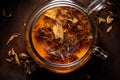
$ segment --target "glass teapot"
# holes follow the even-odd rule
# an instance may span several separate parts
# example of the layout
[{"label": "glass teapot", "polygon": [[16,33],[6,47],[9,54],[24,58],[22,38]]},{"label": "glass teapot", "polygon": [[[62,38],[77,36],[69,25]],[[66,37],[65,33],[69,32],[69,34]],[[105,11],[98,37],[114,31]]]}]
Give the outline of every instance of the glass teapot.
[{"label": "glass teapot", "polygon": [[58,73],[68,73],[76,70],[83,66],[87,62],[90,60],[93,55],[99,56],[100,58],[105,59],[108,57],[108,54],[101,48],[97,46],[98,36],[98,24],[95,19],[93,12],[96,11],[98,11],[102,9],[105,2],[105,0],[50,0],[45,3],[37,8],[32,14],[28,20],[26,30],[26,46],[28,51],[30,55],[35,61],[37,63],[47,69],[53,72]]}]

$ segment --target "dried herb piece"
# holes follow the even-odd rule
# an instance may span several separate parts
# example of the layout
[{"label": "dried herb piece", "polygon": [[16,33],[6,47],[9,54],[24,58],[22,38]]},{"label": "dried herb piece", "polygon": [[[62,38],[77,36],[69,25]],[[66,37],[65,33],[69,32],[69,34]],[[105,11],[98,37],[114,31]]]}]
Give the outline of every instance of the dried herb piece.
[{"label": "dried herb piece", "polygon": [[8,52],[8,55],[9,57],[14,55],[10,49]]},{"label": "dried herb piece", "polygon": [[50,18],[55,20],[56,19],[57,11],[59,9],[50,9],[52,10],[48,10],[45,14],[45,16],[49,17]]},{"label": "dried herb piece", "polygon": [[13,60],[9,59],[6,59],[6,61],[11,63]]},{"label": "dried herb piece", "polygon": [[25,60],[23,64],[24,70],[26,74],[30,74],[37,69],[38,65],[39,64],[36,64],[32,59],[28,59],[26,60]]},{"label": "dried herb piece", "polygon": [[13,33],[10,37],[7,42],[7,45],[15,38],[21,35],[22,34],[17,33]]},{"label": "dried herb piece", "polygon": [[111,27],[110,25],[106,31],[107,32],[109,32],[107,33],[111,32],[112,28],[112,24]]},{"label": "dried herb piece", "polygon": [[106,20],[104,18],[100,17],[98,17],[99,24],[102,22],[106,22]]},{"label": "dried herb piece", "polygon": [[19,53],[19,57],[22,59],[27,59],[31,56],[29,56],[25,53]]},{"label": "dried herb piece", "polygon": [[106,19],[107,23],[108,24],[112,23],[114,20],[114,18],[110,16],[109,15]]},{"label": "dried herb piece", "polygon": [[108,11],[110,16],[114,16],[114,15],[112,11]]},{"label": "dried herb piece", "polygon": [[14,58],[16,62],[20,67],[20,64],[21,66],[20,61],[18,57],[17,52],[16,54],[13,47],[10,51],[12,55],[13,53],[14,57]]},{"label": "dried herb piece", "polygon": [[64,36],[63,28],[60,24],[56,23],[58,24],[54,25],[52,29],[55,36],[55,39],[59,39],[60,37],[61,41],[62,42],[63,42]]},{"label": "dried herb piece", "polygon": [[69,20],[74,24],[76,24],[78,21],[78,19],[74,17],[72,20]]}]

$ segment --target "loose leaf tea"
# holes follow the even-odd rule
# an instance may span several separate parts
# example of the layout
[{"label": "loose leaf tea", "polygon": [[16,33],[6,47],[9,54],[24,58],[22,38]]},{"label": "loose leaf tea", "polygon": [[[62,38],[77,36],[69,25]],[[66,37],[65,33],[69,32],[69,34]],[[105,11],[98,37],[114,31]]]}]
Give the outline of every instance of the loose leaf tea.
[{"label": "loose leaf tea", "polygon": [[21,35],[22,34],[17,33],[13,33],[10,37],[6,44],[8,45],[13,39]]},{"label": "loose leaf tea", "polygon": [[113,27],[112,26],[112,25],[108,27],[106,31],[106,32],[110,33],[108,32],[111,32]]},{"label": "loose leaf tea", "polygon": [[41,15],[38,19],[33,26],[32,31],[32,38],[33,44],[35,48],[39,55],[45,59],[46,60],[55,63],[63,64],[70,63],[77,60],[78,59],[84,56],[85,54],[88,50],[92,39],[92,31],[91,26],[89,22],[89,21],[85,15],[76,9],[70,7],[66,7],[62,6],[61,8],[60,6],[48,10]]},{"label": "loose leaf tea", "polygon": [[20,67],[21,65],[19,58],[17,54],[14,50],[14,48],[13,48],[9,50],[8,55],[12,56],[13,57],[13,58],[10,59],[8,59],[5,60],[10,62],[11,59],[11,63],[12,62],[14,57],[14,59],[15,61]]},{"label": "loose leaf tea", "polygon": [[99,24],[103,22],[107,22],[106,21],[104,18],[100,17],[98,17]]},{"label": "loose leaf tea", "polygon": [[106,20],[107,22],[107,24],[109,24],[113,22],[114,18],[109,16],[108,16]]}]

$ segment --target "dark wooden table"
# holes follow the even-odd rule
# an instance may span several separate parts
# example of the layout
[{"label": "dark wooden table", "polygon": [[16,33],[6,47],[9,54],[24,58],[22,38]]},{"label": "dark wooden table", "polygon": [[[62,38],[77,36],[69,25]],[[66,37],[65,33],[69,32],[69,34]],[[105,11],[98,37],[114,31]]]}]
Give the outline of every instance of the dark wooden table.
[{"label": "dark wooden table", "polygon": [[[38,3],[42,5],[41,1],[42,2],[46,0],[43,0],[34,0],[1,0],[0,3],[0,80],[26,80],[26,76],[24,73],[23,69],[22,69],[18,66],[19,65],[7,63],[5,59],[8,57],[8,50],[13,47],[18,52],[26,52],[24,36],[25,32],[25,29],[24,24],[27,20],[32,11],[34,10]],[[120,14],[120,8],[119,10],[120,5],[120,1],[118,0],[111,0],[111,2],[113,2],[115,4],[113,8],[111,8],[111,9],[116,16],[115,20],[112,25],[113,25],[113,28],[111,32],[109,33],[106,32],[107,27],[103,26],[100,27],[100,35],[99,46],[100,46],[106,50],[109,54],[109,55],[108,59],[104,60],[102,60],[97,57],[93,57],[85,66],[74,72],[67,74],[58,74],[52,73],[42,68],[37,68],[37,70],[33,72],[32,76],[31,74],[32,80],[48,80],[46,79],[55,80],[120,80]],[[11,44],[7,46],[6,43],[12,33],[19,33],[23,36],[21,36],[11,43],[13,44]],[[3,11],[5,8],[7,14],[5,14],[3,16]],[[11,11],[11,17],[9,14]]]}]

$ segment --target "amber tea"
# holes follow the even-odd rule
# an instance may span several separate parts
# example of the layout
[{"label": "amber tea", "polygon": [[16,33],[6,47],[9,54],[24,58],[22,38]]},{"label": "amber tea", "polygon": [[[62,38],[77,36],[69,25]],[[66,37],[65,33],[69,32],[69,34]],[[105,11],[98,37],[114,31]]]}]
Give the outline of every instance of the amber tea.
[{"label": "amber tea", "polygon": [[82,13],[76,9],[74,8],[63,6],[58,6],[60,7],[56,7],[49,9],[40,15],[40,16],[36,21],[33,26],[32,31],[32,42],[34,47],[40,56],[45,59],[45,60],[53,63],[62,64],[67,64],[75,61],[83,57],[87,52],[89,48],[93,37],[92,36],[92,31],[90,23],[87,17]]}]

